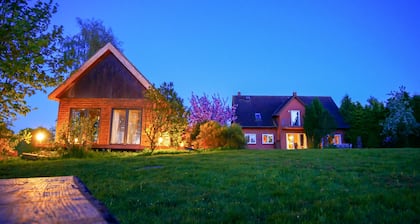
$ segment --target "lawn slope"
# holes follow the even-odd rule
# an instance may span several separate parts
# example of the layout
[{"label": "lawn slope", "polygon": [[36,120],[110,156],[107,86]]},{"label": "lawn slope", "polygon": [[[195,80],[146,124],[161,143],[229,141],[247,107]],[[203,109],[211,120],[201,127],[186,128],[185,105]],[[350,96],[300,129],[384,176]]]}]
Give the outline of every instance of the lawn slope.
[{"label": "lawn slope", "polygon": [[103,202],[121,223],[308,223],[420,223],[420,183],[419,170],[420,149],[366,149],[364,150],[312,150],[292,151],[274,150],[264,151],[242,150],[169,155],[144,156],[137,154],[102,154],[89,159],[77,159],[34,161],[17,160],[0,162],[0,178],[73,175],[78,176],[87,186],[96,198]]}]

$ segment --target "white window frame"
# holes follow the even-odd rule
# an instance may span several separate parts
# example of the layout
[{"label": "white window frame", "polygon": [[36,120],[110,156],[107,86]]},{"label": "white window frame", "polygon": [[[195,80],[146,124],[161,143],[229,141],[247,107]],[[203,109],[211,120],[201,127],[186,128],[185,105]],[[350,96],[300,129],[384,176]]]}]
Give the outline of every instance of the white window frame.
[{"label": "white window frame", "polygon": [[[263,145],[270,145],[274,144],[274,134],[262,134],[262,136],[261,141]],[[267,141],[264,140],[265,137]]]},{"label": "white window frame", "polygon": [[[334,145],[338,145],[342,144],[342,135],[340,134],[334,134],[333,143]],[[336,136],[339,137],[339,142],[336,142]]]},{"label": "white window frame", "polygon": [[[117,108],[113,108],[112,111],[111,125],[110,136],[110,144],[120,144],[139,145],[141,144],[142,120],[142,115],[143,113],[141,109],[129,109],[123,108],[119,109]],[[137,122],[133,124],[132,120],[134,116],[129,116],[133,112],[138,112],[140,116],[136,118],[138,118]],[[121,112],[121,119],[119,113],[115,112],[117,111]]]},{"label": "white window frame", "polygon": [[[290,126],[295,127],[300,127],[301,125],[301,117],[300,119],[301,115],[300,110],[290,110]],[[297,125],[294,124],[294,122],[296,119],[297,117]]]},{"label": "white window frame", "polygon": [[247,140],[247,144],[250,145],[255,145],[257,143],[256,140],[257,138],[255,133],[245,133],[245,139]]}]

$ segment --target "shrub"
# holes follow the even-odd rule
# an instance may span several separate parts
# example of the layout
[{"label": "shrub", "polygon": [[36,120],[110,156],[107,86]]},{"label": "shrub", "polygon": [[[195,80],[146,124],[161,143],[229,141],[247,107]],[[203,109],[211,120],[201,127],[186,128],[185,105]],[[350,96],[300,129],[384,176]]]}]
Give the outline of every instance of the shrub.
[{"label": "shrub", "polygon": [[85,150],[87,149],[83,146],[79,145],[73,145],[73,146],[63,151],[62,158],[89,158],[93,157],[94,152],[90,150]]},{"label": "shrub", "polygon": [[239,149],[244,148],[244,147],[246,143],[245,139],[244,134],[241,127],[237,124],[233,124],[229,127],[224,127],[223,132],[223,136],[225,143],[223,147],[225,149]]},{"label": "shrub", "polygon": [[200,126],[200,131],[197,137],[197,147],[200,148],[204,149],[219,148],[223,146],[223,131],[221,126],[218,122],[214,121],[208,121]]},{"label": "shrub", "polygon": [[196,140],[195,144],[197,148],[208,149],[217,149],[215,148],[224,149],[236,149],[243,148],[245,144],[245,140],[244,135],[240,126],[234,123],[231,127],[221,126],[217,121],[210,121],[200,125],[200,130]]}]

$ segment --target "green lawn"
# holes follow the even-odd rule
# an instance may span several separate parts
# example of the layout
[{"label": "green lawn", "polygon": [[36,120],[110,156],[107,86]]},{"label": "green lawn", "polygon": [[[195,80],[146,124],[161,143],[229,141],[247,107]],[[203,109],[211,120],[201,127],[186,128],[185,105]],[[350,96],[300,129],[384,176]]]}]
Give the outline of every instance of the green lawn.
[{"label": "green lawn", "polygon": [[0,162],[0,178],[72,175],[78,176],[87,186],[95,197],[104,203],[121,223],[358,223],[420,223],[420,149],[386,149],[340,150],[318,150],[287,151],[279,150],[263,151],[247,150],[221,151],[167,155],[145,156],[133,153],[104,153],[93,158],[37,161],[9,160]]}]

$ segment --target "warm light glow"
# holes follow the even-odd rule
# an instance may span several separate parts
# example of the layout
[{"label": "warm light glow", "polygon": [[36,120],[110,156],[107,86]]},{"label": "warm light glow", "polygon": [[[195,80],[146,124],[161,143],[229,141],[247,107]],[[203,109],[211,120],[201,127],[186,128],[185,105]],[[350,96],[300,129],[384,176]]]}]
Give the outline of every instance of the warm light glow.
[{"label": "warm light glow", "polygon": [[184,142],[181,142],[180,144],[180,148],[181,146],[183,149],[184,145]]},{"label": "warm light glow", "polygon": [[78,142],[78,138],[75,138],[74,141],[77,145]]},{"label": "warm light glow", "polygon": [[158,142],[160,145],[163,141],[163,138],[161,137],[158,138]]},{"label": "warm light glow", "polygon": [[42,142],[44,139],[45,141],[46,135],[44,132],[40,131],[37,133],[36,132],[35,138],[38,142]]}]

